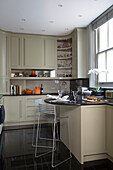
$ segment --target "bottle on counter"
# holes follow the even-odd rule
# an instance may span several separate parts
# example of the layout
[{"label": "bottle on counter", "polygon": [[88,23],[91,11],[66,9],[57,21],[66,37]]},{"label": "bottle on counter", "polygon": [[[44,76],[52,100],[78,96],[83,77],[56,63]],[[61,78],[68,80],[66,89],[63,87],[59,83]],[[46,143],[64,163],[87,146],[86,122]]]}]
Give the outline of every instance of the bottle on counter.
[{"label": "bottle on counter", "polygon": [[42,83],[40,89],[40,94],[43,94],[43,88]]},{"label": "bottle on counter", "polygon": [[35,90],[35,94],[41,94],[40,88],[37,86]]},{"label": "bottle on counter", "polygon": [[19,89],[19,95],[22,95],[22,86],[20,84]]}]

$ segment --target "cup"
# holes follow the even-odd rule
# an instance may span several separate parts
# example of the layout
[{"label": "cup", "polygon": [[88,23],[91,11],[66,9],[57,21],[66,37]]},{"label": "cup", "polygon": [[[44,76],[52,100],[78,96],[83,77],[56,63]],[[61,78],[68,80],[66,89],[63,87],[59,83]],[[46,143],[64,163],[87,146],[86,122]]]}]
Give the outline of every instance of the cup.
[{"label": "cup", "polygon": [[78,92],[76,91],[72,91],[72,92],[74,99],[75,103],[77,100],[77,96]]},{"label": "cup", "polygon": [[58,90],[59,99],[60,98],[62,97],[63,90]]}]

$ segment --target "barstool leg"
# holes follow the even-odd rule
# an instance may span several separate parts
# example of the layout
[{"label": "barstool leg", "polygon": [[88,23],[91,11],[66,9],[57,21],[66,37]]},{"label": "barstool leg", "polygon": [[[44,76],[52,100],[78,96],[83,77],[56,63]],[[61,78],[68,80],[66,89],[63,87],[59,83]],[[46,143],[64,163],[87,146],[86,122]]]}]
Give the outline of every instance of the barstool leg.
[{"label": "barstool leg", "polygon": [[70,156],[66,159],[55,165],[54,164],[54,159],[55,145],[55,126],[56,120],[54,120],[54,124],[53,135],[53,142],[52,155],[52,167],[54,168],[58,166],[72,158],[71,150],[70,143],[70,131],[69,118],[67,118],[68,120],[68,138],[69,146],[69,150]]},{"label": "barstool leg", "polygon": [[36,119],[35,121],[36,117],[36,111],[35,113],[34,120],[33,131],[32,142],[32,146],[35,147],[34,143],[35,137],[35,131]]},{"label": "barstool leg", "polygon": [[69,117],[68,119],[68,135],[69,145],[70,155],[70,159],[72,156],[71,151],[70,138],[70,126]]},{"label": "barstool leg", "polygon": [[54,119],[53,130],[53,141],[52,154],[52,167],[54,168],[55,167],[54,164],[54,158],[55,146],[55,127],[56,119],[56,115]]},{"label": "barstool leg", "polygon": [[40,122],[40,113],[38,119],[37,130],[36,139],[35,152],[35,157],[37,157],[37,150],[38,146],[37,148],[38,139],[39,129],[40,124],[39,126]]}]

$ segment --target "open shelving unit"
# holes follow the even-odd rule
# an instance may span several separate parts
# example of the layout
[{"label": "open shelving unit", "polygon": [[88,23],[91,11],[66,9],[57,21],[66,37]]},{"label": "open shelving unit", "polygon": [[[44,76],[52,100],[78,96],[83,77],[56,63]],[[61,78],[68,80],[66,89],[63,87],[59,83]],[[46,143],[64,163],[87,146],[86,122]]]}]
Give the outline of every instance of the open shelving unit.
[{"label": "open shelving unit", "polygon": [[72,77],[72,38],[67,38],[69,39],[63,39],[57,40],[57,77]]}]

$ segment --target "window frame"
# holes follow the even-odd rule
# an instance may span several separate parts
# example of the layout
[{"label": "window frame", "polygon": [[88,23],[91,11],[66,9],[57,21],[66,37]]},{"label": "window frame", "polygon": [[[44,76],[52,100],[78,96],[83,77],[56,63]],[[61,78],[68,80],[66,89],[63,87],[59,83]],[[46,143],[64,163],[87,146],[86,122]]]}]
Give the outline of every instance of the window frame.
[{"label": "window frame", "polygon": [[[104,50],[100,51],[100,46],[98,45],[100,45],[99,41],[100,39],[99,34],[100,36],[100,27],[98,27],[95,31],[94,29],[95,37],[95,49],[96,47],[95,54],[95,61],[97,69],[98,67],[98,55],[104,53],[105,53],[105,61],[106,59],[105,64],[105,69],[107,69],[107,52],[111,50],[113,50],[113,46],[109,48],[109,21],[107,21],[107,48]],[[113,83],[113,80],[109,82],[107,80],[107,74],[106,72],[105,81],[101,82],[103,81],[99,81],[100,84],[109,84]]]}]

